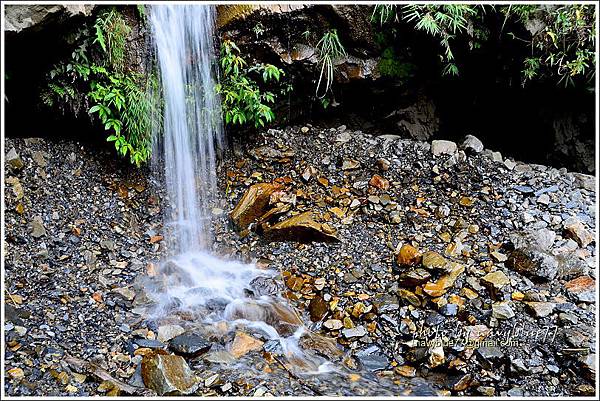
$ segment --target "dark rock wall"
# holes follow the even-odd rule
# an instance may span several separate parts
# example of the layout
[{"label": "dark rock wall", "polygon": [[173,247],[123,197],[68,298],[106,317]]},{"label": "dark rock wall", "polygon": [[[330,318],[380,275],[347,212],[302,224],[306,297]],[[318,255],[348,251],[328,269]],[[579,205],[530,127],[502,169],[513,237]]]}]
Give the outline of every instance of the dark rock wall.
[{"label": "dark rock wall", "polygon": [[[102,127],[94,126],[86,112],[76,115],[51,110],[41,103],[40,94],[47,84],[47,74],[57,62],[70,59],[75,46],[73,39],[75,33],[85,25],[92,27],[97,16],[106,7],[99,5],[71,5],[37,6],[6,5],[5,46],[5,77],[6,135],[11,136],[35,137],[44,136],[75,137],[79,140],[105,142],[105,136]],[[150,40],[149,30],[134,6],[125,6],[119,8],[131,29],[125,49],[126,69],[144,73],[147,69]]]},{"label": "dark rock wall", "polygon": [[[382,134],[393,134],[420,140],[440,138],[459,140],[467,134],[473,134],[482,139],[486,146],[518,160],[560,166],[587,173],[594,172],[594,123],[595,119],[594,94],[584,89],[566,89],[551,82],[533,83],[524,88],[520,84],[520,49],[505,41],[491,39],[484,48],[472,50],[453,47],[461,70],[459,77],[442,77],[438,54],[439,46],[435,40],[406,26],[401,27],[394,40],[393,55],[389,58],[389,44],[377,39],[382,33],[378,25],[371,22],[372,6],[339,6],[306,6],[285,10],[256,7],[237,14],[228,10],[226,21],[220,23],[220,34],[235,41],[250,60],[275,64],[286,70],[286,80],[295,88],[289,95],[279,97],[276,109],[280,123],[305,120],[352,125]],[[324,110],[314,95],[319,74],[318,55],[315,45],[324,32],[335,27],[348,54],[346,58],[337,61],[332,104]],[[504,22],[491,19],[489,23],[493,30]],[[255,34],[257,27],[261,27],[261,34]]]}]

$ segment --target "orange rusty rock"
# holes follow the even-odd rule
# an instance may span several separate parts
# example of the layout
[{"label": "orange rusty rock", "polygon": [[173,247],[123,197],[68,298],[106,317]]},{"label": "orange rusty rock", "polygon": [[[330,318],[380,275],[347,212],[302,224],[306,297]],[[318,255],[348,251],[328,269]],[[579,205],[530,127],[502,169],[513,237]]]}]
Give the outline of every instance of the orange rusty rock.
[{"label": "orange rusty rock", "polygon": [[396,260],[399,266],[415,266],[419,264],[422,259],[422,255],[417,249],[412,246],[408,244],[404,244],[401,248],[396,256]]},{"label": "orange rusty rock", "polygon": [[388,180],[376,174],[370,179],[369,184],[374,187],[383,190],[388,190],[390,185]]}]

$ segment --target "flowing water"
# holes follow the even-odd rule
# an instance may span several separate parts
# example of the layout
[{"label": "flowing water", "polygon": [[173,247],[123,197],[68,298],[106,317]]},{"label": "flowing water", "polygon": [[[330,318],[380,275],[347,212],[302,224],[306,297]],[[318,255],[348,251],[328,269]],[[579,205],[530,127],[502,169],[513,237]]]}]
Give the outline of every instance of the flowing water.
[{"label": "flowing water", "polygon": [[[172,218],[168,221],[170,255],[161,265],[160,272],[149,288],[149,293],[155,304],[152,311],[154,317],[167,321],[183,315],[188,322],[201,322],[205,327],[225,324],[226,330],[232,331],[241,327],[261,332],[267,338],[276,342],[291,365],[304,373],[316,373],[328,371],[332,364],[313,353],[301,349],[301,337],[312,336],[295,312],[279,295],[279,285],[274,272],[262,270],[253,265],[231,260],[224,260],[211,255],[210,210],[217,189],[215,176],[217,152],[223,141],[220,101],[215,91],[216,62],[214,42],[214,7],[202,5],[159,5],[151,7],[150,17],[164,103],[162,130],[156,151],[162,155],[167,194],[171,205]],[[332,345],[332,352],[340,352]]]}]

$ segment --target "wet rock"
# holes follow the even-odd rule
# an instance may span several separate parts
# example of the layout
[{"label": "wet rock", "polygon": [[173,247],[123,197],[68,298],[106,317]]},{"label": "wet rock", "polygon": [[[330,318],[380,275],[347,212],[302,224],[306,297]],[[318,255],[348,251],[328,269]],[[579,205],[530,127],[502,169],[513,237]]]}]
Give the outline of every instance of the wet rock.
[{"label": "wet rock", "polygon": [[15,148],[11,148],[6,155],[6,161],[13,170],[19,170],[23,168],[24,164],[22,160],[18,154],[17,153]]},{"label": "wet rock", "polygon": [[229,352],[234,358],[238,359],[250,352],[255,351],[261,349],[264,343],[261,341],[243,332],[237,331],[234,340],[230,347]]},{"label": "wet rock", "polygon": [[381,352],[377,347],[369,347],[371,348],[356,353],[356,357],[357,357],[362,367],[367,370],[373,372],[384,370],[389,366],[389,360],[386,355]]},{"label": "wet rock", "polygon": [[335,235],[335,231],[326,224],[319,223],[314,220],[312,212],[309,211],[292,217],[288,219],[266,228],[264,232],[264,237],[269,240],[274,241],[286,241],[309,242],[315,241],[318,242],[339,242],[339,240]]},{"label": "wet rock", "polygon": [[158,331],[157,338],[159,341],[166,342],[184,333],[185,329],[178,325],[166,325],[158,327]]},{"label": "wet rock", "polygon": [[329,307],[328,303],[320,296],[315,296],[309,303],[309,311],[310,317],[313,322],[316,322],[322,319],[328,311]]},{"label": "wet rock", "polygon": [[197,335],[192,335],[184,334],[176,337],[171,340],[169,344],[169,348],[176,354],[188,357],[196,357],[205,353],[209,351],[213,343],[208,342],[203,338]]},{"label": "wet rock", "polygon": [[260,276],[253,279],[249,284],[249,286],[255,296],[261,296],[265,295],[272,296],[276,295],[282,291],[282,287],[279,281],[276,280],[271,277]]},{"label": "wet rock", "polygon": [[231,219],[239,230],[243,230],[260,217],[267,212],[270,196],[276,191],[280,189],[279,185],[268,183],[259,183],[251,186],[244,194],[233,210],[230,214]]},{"label": "wet rock", "polygon": [[155,391],[159,396],[168,395],[185,395],[190,394],[196,390],[199,384],[185,360],[181,356],[175,355],[154,354],[142,360],[142,376],[144,384],[149,388]]},{"label": "wet rock", "polygon": [[581,221],[577,220],[565,222],[564,230],[564,234],[566,238],[571,238],[577,242],[582,248],[586,247],[595,240],[593,233],[587,230]]},{"label": "wet rock", "polygon": [[457,150],[457,146],[455,142],[444,140],[434,140],[431,144],[431,151],[434,156],[438,156],[444,154],[453,155]]},{"label": "wet rock", "polygon": [[464,140],[461,145],[461,148],[466,151],[474,153],[480,153],[483,151],[484,147],[483,143],[476,137],[472,135],[466,135],[466,136]]},{"label": "wet rock", "polygon": [[422,256],[418,250],[412,246],[408,244],[403,244],[396,256],[396,262],[401,266],[407,266],[409,267],[418,265],[421,261]]}]

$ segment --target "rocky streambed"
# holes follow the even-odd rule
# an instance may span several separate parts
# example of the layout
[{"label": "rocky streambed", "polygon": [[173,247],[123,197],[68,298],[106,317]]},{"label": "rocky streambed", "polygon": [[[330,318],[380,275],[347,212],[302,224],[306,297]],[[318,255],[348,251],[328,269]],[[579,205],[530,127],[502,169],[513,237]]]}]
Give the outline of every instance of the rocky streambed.
[{"label": "rocky streambed", "polygon": [[471,136],[464,143],[407,141],[392,135],[376,137],[344,127],[322,128],[309,125],[268,130],[231,143],[219,166],[219,199],[213,208],[214,252],[226,258],[242,259],[278,273],[275,284],[316,336],[307,336],[300,346],[327,357],[344,371],[333,375],[298,376],[281,356],[281,350],[260,332],[224,327],[209,333],[186,332],[185,315],[177,316],[183,322],[154,320],[140,312],[147,303],[143,280],[154,274],[169,237],[162,224],[166,201],[155,176],[114,161],[112,154],[79,144],[38,139],[7,139],[5,169],[5,392],[10,395],[185,394],[210,395],[535,395],[593,395],[595,374],[596,206],[594,177],[505,159]]}]

